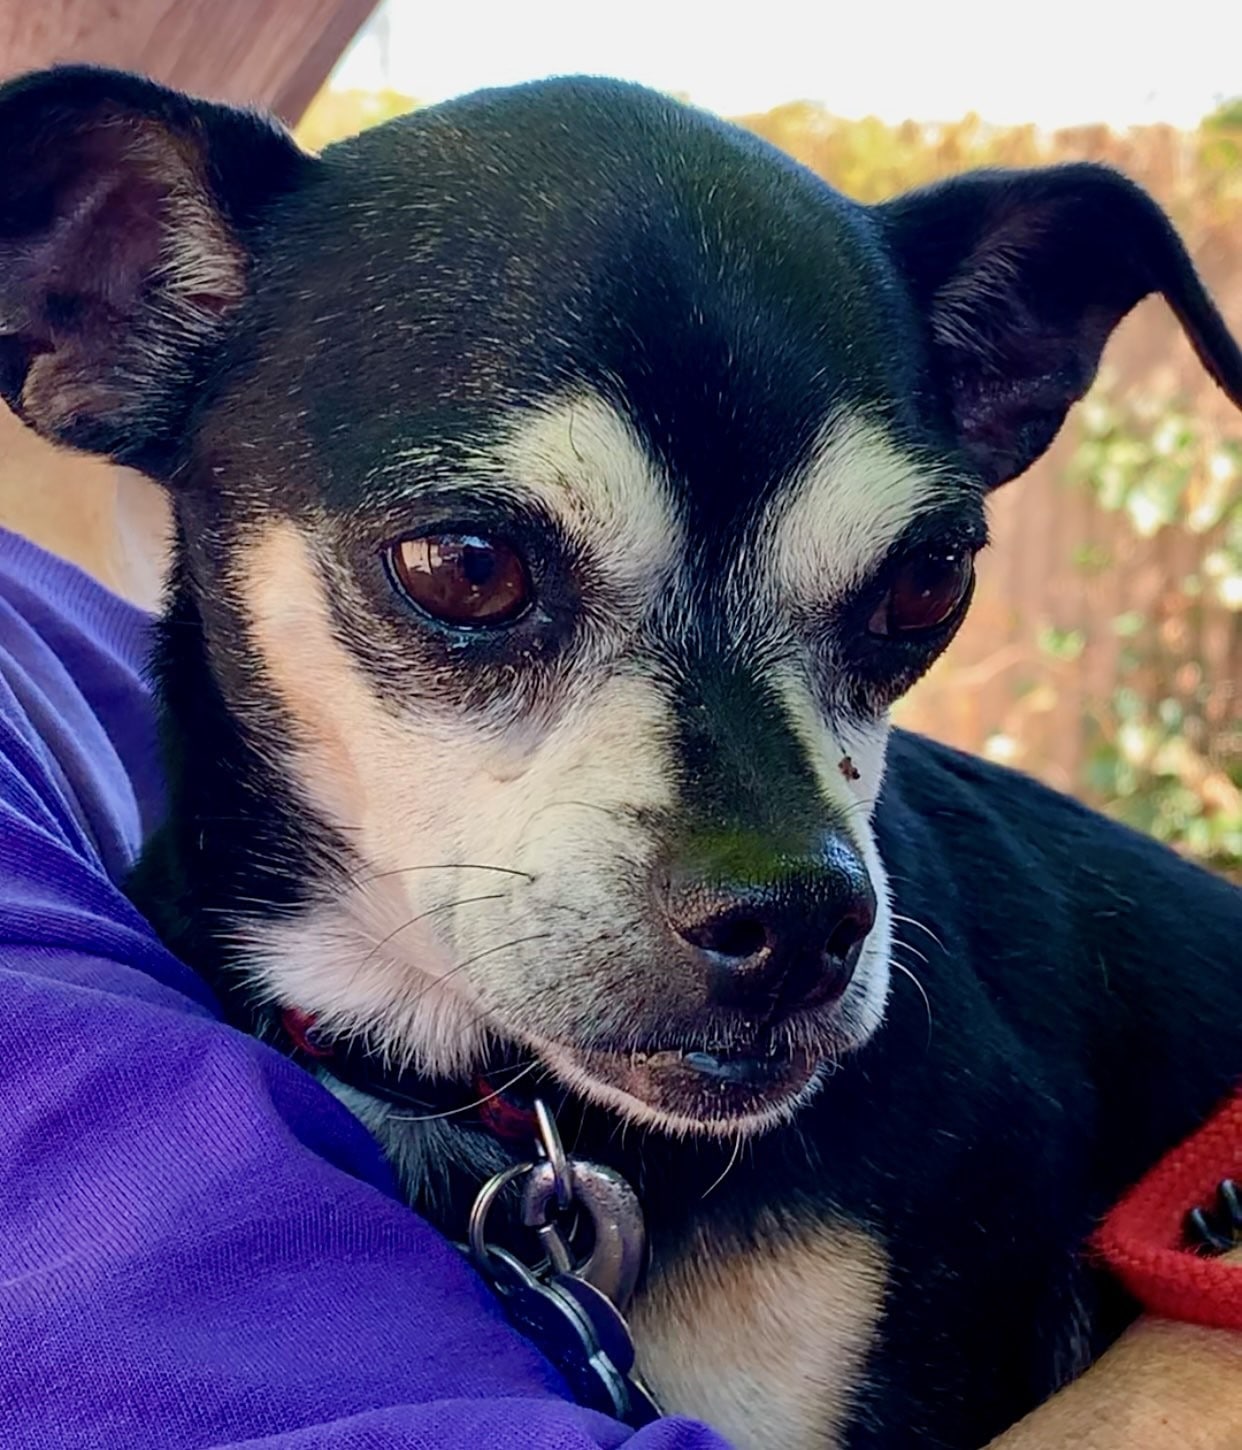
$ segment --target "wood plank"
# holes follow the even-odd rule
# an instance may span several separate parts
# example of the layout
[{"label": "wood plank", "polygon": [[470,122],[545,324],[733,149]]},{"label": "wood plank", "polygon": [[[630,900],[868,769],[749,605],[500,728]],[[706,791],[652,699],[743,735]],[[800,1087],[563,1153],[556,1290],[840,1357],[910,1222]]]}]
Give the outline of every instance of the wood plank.
[{"label": "wood plank", "polygon": [[377,0],[131,0],[0,0],[0,78],[61,61],[85,61],[139,71],[178,88],[228,102],[261,105],[294,124],[327,78],[343,50],[376,7]]}]

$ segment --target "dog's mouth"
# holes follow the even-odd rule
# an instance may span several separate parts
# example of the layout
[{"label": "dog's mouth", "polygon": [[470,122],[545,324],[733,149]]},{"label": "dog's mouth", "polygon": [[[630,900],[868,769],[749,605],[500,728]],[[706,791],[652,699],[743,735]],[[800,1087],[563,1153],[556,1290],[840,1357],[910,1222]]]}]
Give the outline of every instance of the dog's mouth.
[{"label": "dog's mouth", "polygon": [[684,1132],[734,1133],[763,1126],[789,1114],[816,1087],[823,1061],[806,1048],[772,1042],[743,1049],[660,1047],[638,1050],[541,1044],[538,1052],[557,1077],[584,1098],[613,1109]]},{"label": "dog's mouth", "polygon": [[[824,1057],[783,1034],[765,1034],[743,1044],[633,1047],[588,1046],[528,1038],[525,1049],[511,1038],[472,1081],[468,1090],[480,1117],[501,1136],[523,1136],[534,1122],[530,1102],[556,1080],[582,1101],[682,1133],[742,1133],[767,1127],[790,1115],[815,1089],[824,1073]],[[362,1044],[339,1044],[321,1035],[312,1015],[286,1008],[280,1022],[297,1052],[326,1068],[336,1078],[380,1098],[433,1110],[440,1104],[425,1079],[392,1072]],[[464,1108],[453,1102],[447,1112],[458,1115]]]}]

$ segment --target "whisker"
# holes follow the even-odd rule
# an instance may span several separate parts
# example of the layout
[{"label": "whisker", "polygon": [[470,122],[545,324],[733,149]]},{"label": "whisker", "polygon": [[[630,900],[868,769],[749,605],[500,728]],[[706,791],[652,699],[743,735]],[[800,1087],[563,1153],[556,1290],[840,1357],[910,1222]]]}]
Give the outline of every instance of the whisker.
[{"label": "whisker", "polygon": [[[562,1085],[560,1100],[553,1114],[553,1119],[558,1125],[559,1132],[559,1121],[563,1116],[572,1096],[572,1090]],[[571,1156],[576,1148],[584,1125],[583,1121],[580,1116],[573,1146],[569,1151]]]},{"label": "whisker", "polygon": [[[472,1030],[482,1023],[486,1023],[489,1029],[496,1037],[498,1041],[510,1041],[498,1032],[495,1025],[496,1011],[491,1005],[481,1004],[461,1029],[463,1034]],[[527,998],[527,1006],[536,1007],[545,1000],[555,1000],[560,987],[557,983],[552,982],[532,989]],[[437,983],[432,980],[424,990],[429,990]],[[462,999],[462,1005],[476,1006]]]},{"label": "whisker", "polygon": [[[441,975],[428,979],[422,989],[403,1005],[404,1012],[408,1013],[416,1009],[419,1003],[434,990],[447,986],[451,978],[471,965],[489,956],[528,942],[547,939],[553,933],[540,933],[527,937],[512,939],[481,951],[457,963]],[[496,1027],[496,1012],[493,1005],[485,1001],[467,1002],[463,998],[461,1006],[476,1009],[473,1016],[462,1027],[463,1034],[474,1030],[481,1024],[486,1024],[486,1029],[498,1043],[507,1040]],[[398,1066],[405,1070],[410,1064],[409,1050],[402,1050],[398,1044],[382,1042],[375,1044],[365,1029],[359,1029],[359,1039],[372,1040],[387,1066]]]},{"label": "whisker", "polygon": [[933,1017],[929,999],[927,993],[917,975],[910,969],[894,958],[891,963],[895,969],[911,980],[922,999],[928,1021],[927,1046],[930,1047],[933,1025]]},{"label": "whisker", "polygon": [[745,1137],[740,1133],[735,1140],[733,1150],[725,1167],[719,1175],[701,1196],[701,1201],[706,1199],[711,1193],[721,1185],[740,1159]]},{"label": "whisker", "polygon": [[[256,818],[252,815],[241,814],[229,815],[195,813],[189,820],[194,824],[254,824]],[[333,829],[343,831],[355,831],[360,830],[361,826],[347,825],[334,823]]]},{"label": "whisker", "polygon": [[610,820],[620,819],[624,813],[616,807],[610,807],[597,802],[591,802],[567,798],[548,802],[533,812],[528,821],[532,822],[547,811],[563,808],[574,808],[595,811],[606,816]]},{"label": "whisker", "polygon": [[516,946],[547,939],[555,935],[549,931],[524,937],[510,940],[477,953],[456,964],[446,972],[430,981],[424,989],[416,995],[408,1005],[406,1011],[414,1007],[431,991],[443,985],[452,977],[466,968],[488,957]]},{"label": "whisker", "polygon": [[488,871],[523,878],[531,883],[536,879],[532,874],[518,869],[481,863],[438,863],[397,868],[363,877],[353,878],[356,884],[361,885],[403,874],[424,871],[467,870]]},{"label": "whisker", "polygon": [[930,965],[928,957],[918,949],[900,939],[894,938],[892,942],[892,947],[900,947],[910,952],[914,955],[926,965]]},{"label": "whisker", "polygon": [[942,951],[947,951],[937,934],[922,922],[914,918],[896,913],[892,913],[892,920],[903,922],[925,932]]},{"label": "whisker", "polygon": [[356,970],[360,971],[389,943],[402,933],[414,925],[436,914],[469,904],[504,899],[504,893],[494,893],[470,898],[462,898],[440,903],[410,918],[384,936],[375,944],[358,965]]},{"label": "whisker", "polygon": [[449,1118],[472,1111],[499,1097],[540,1066],[538,1059],[532,1059],[529,1063],[522,1065],[520,1070],[500,1087],[472,1102],[440,1112],[426,1115],[391,1115],[387,1121],[406,1123],[425,1123]]}]

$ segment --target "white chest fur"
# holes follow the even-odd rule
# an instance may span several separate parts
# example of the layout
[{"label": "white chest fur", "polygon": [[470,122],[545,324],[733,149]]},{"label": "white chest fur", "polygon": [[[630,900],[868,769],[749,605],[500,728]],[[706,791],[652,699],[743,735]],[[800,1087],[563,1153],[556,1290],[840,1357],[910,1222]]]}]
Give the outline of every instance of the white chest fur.
[{"label": "white chest fur", "polygon": [[883,1301],[886,1276],[885,1256],[879,1245],[856,1228],[809,1224],[785,1226],[771,1216],[760,1222],[750,1243],[728,1246],[699,1235],[690,1250],[652,1280],[630,1313],[642,1372],[666,1410],[704,1420],[725,1434],[739,1450],[830,1450],[839,1443],[863,1370]]}]

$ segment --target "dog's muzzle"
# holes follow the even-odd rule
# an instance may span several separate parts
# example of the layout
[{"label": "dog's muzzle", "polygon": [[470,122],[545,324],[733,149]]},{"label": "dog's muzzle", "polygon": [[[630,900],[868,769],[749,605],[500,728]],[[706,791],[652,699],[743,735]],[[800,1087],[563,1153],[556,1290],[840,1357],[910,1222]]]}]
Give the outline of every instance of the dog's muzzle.
[{"label": "dog's muzzle", "polygon": [[770,1026],[795,1013],[825,1006],[840,998],[852,979],[866,938],[876,919],[876,899],[863,862],[850,842],[835,836],[819,857],[781,863],[758,880],[729,879],[682,861],[670,871],[663,906],[671,929],[690,950],[690,966],[701,975],[703,999],[709,1008],[733,1011]]}]

